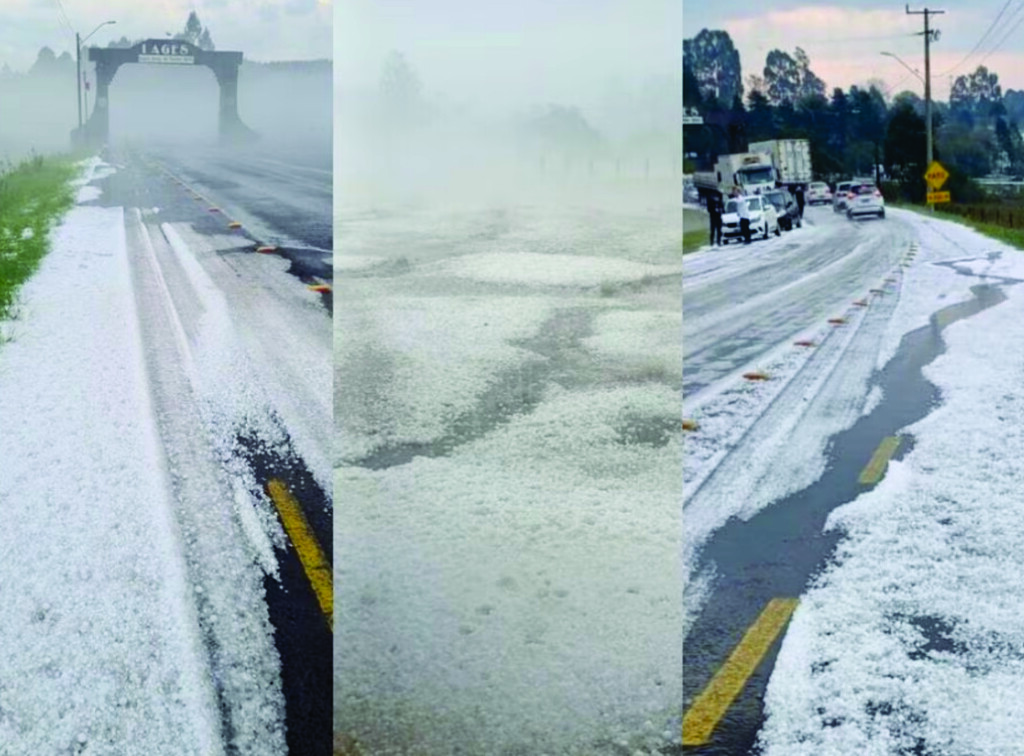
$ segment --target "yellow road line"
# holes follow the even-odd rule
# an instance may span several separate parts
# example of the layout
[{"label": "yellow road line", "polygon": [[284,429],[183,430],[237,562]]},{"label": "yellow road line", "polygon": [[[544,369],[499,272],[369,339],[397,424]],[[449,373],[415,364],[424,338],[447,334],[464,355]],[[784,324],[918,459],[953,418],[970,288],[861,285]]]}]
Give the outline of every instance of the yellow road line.
[{"label": "yellow road line", "polygon": [[715,728],[760,663],[796,608],[799,599],[793,598],[774,598],[769,602],[726,661],[687,711],[682,721],[682,745],[687,746],[703,745],[708,742]]},{"label": "yellow road line", "polygon": [[883,439],[867,465],[862,471],[858,480],[861,485],[870,485],[878,482],[884,474],[889,460],[898,448],[900,443],[899,437],[891,436]]},{"label": "yellow road line", "polygon": [[282,481],[272,478],[266,485],[267,492],[277,508],[286,531],[298,554],[301,564],[316,595],[320,606],[333,633],[333,591],[331,566],[325,558],[322,550],[305,517],[299,504]]}]

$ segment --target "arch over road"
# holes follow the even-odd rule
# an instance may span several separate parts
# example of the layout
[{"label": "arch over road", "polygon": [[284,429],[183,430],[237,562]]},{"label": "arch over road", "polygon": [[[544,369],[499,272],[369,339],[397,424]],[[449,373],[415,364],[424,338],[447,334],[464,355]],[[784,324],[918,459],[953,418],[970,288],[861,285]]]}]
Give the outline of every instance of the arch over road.
[{"label": "arch over road", "polygon": [[219,135],[222,142],[249,141],[257,138],[257,134],[243,123],[239,117],[237,104],[238,70],[243,58],[242,52],[203,50],[187,41],[162,39],[147,39],[130,48],[89,48],[89,59],[95,62],[97,85],[95,108],[89,119],[80,129],[72,131],[72,141],[77,144],[102,145],[109,139],[109,86],[120,66],[129,63],[139,63],[163,65],[204,65],[213,70],[220,88]]}]

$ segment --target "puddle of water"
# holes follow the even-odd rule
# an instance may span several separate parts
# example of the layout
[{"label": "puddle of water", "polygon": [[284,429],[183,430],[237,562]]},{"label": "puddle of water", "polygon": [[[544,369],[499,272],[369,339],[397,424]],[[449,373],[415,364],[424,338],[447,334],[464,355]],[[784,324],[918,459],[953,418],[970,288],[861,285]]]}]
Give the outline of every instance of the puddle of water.
[{"label": "puddle of water", "polygon": [[[856,480],[881,440],[925,417],[940,400],[939,389],[926,380],[921,369],[946,350],[940,334],[947,325],[997,305],[1007,298],[1000,288],[990,285],[972,286],[973,299],[941,309],[932,315],[928,324],[904,336],[894,357],[874,376],[869,387],[880,386],[884,394],[879,406],[849,429],[831,438],[827,453],[827,469],[819,481],[761,511],[747,522],[732,519],[712,536],[702,550],[700,569],[713,565],[717,576],[714,592],[684,640],[684,701],[688,706],[771,598],[802,595],[809,579],[822,570],[840,538],[837,532],[822,533],[829,512],[867,490]],[[779,647],[777,643],[719,727],[710,746],[686,751],[695,754],[749,754],[763,719],[763,693]],[[913,446],[913,438],[905,435],[895,458],[902,458]]]}]

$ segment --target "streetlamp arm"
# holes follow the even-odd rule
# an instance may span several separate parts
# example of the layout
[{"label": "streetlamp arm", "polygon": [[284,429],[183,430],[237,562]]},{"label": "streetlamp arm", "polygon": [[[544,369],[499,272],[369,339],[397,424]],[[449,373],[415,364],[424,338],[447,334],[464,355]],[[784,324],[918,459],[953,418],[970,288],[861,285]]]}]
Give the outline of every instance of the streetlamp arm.
[{"label": "streetlamp arm", "polygon": [[904,61],[894,54],[889,52],[882,52],[879,54],[893,58],[902,65],[911,73],[924,83],[924,80],[920,73],[914,69],[910,68]]},{"label": "streetlamp arm", "polygon": [[101,23],[87,35],[81,39],[81,43],[84,43],[90,37],[94,34],[101,28],[106,25],[116,24],[116,21],[110,20]]}]

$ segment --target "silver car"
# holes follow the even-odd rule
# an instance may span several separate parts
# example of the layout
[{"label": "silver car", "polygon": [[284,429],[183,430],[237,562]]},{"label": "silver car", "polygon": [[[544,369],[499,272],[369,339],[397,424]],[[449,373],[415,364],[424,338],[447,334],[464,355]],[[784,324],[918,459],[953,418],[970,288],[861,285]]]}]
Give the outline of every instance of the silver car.
[{"label": "silver car", "polygon": [[854,182],[850,181],[845,181],[837,183],[833,198],[833,208],[834,212],[839,212],[846,209],[847,199],[847,195]]},{"label": "silver car", "polygon": [[851,219],[860,215],[875,215],[880,218],[885,218],[885,202],[880,190],[871,183],[852,185],[847,197],[847,217]]}]

